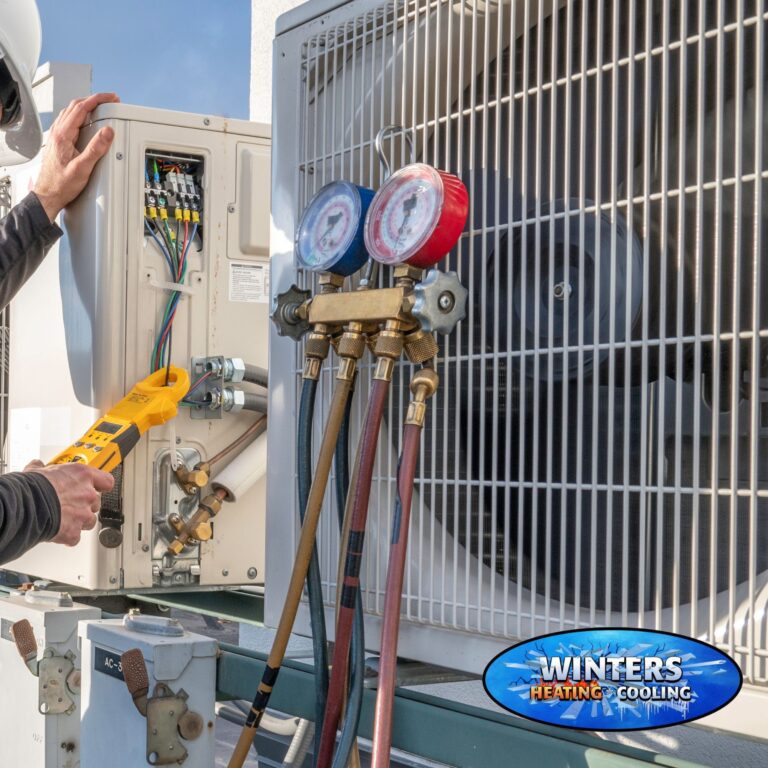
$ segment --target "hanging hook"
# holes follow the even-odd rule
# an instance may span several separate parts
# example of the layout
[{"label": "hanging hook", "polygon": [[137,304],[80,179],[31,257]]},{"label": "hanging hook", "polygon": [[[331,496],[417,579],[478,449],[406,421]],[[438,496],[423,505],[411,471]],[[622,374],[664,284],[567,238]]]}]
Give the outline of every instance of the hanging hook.
[{"label": "hanging hook", "polygon": [[415,149],[412,129],[397,125],[391,124],[380,129],[375,138],[375,148],[382,168],[384,172],[382,180],[386,180],[391,174],[390,166],[383,148],[384,139],[390,136],[403,135],[408,144],[410,151],[410,158],[411,162],[415,162]]},{"label": "hanging hook", "polygon": [[[391,124],[380,129],[376,135],[374,144],[382,170],[382,182],[386,181],[391,174],[391,169],[384,150],[383,143],[388,136],[403,135],[410,149],[410,161],[415,163],[415,149],[413,137],[414,131],[399,125]],[[367,290],[377,281],[379,263],[370,257],[358,285],[358,290]]]}]

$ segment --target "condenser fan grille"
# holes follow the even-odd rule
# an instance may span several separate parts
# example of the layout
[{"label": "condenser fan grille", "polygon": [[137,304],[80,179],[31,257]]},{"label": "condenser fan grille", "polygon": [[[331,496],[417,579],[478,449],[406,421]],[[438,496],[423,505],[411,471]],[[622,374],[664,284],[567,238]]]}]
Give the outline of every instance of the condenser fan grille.
[{"label": "condenser fan grille", "polygon": [[[764,265],[768,180],[766,101],[766,11],[762,2],[544,0],[398,0],[354,4],[314,29],[301,51],[296,214],[323,184],[337,178],[376,188],[382,179],[372,140],[380,127],[393,122],[414,130],[417,159],[460,174],[470,192],[471,209],[466,231],[443,265],[458,272],[471,293],[468,315],[455,334],[440,340],[440,390],[431,407],[424,439],[403,610],[413,621],[505,639],[593,623],[643,624],[708,637],[738,656],[753,683],[766,682],[767,628],[756,597],[768,581],[768,272]],[[402,365],[395,379],[374,485],[363,585],[369,612],[381,611],[399,438],[411,367]],[[335,510],[329,508],[320,541],[329,605],[335,598]],[[387,147],[394,168],[409,162],[406,143],[392,138]],[[353,427],[359,427],[370,369],[361,374]]]}]

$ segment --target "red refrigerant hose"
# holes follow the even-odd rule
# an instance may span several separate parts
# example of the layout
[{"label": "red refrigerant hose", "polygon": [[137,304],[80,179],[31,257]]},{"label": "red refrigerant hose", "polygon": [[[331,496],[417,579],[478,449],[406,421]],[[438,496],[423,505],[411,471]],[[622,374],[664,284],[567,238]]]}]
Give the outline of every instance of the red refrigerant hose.
[{"label": "red refrigerant hose", "polygon": [[414,396],[404,425],[402,448],[398,466],[397,495],[388,565],[379,662],[379,677],[374,722],[371,768],[389,768],[392,731],[392,720],[397,671],[397,652],[404,573],[407,551],[409,523],[416,469],[425,414],[424,401],[433,394],[437,386],[437,375],[430,369],[424,369],[415,376],[411,386]]},{"label": "red refrigerant hose", "polygon": [[344,702],[347,664],[357,597],[360,583],[359,578],[373,471],[379,432],[389,388],[389,380],[374,378],[356,459],[355,480],[348,497],[350,506],[351,521],[347,543],[347,551],[337,625],[325,716],[316,766],[320,768],[329,768],[332,760],[338,725]]}]

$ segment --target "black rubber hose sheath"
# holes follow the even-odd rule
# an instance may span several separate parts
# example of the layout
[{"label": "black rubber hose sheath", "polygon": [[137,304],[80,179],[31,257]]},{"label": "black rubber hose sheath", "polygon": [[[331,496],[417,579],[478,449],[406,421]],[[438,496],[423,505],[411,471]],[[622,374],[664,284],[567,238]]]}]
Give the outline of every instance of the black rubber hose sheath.
[{"label": "black rubber hose sheath", "polygon": [[263,387],[268,387],[268,374],[267,370],[261,367],[246,363],[245,364],[245,373],[244,371],[243,381],[259,385]]},{"label": "black rubber hose sheath", "polygon": [[[328,667],[327,641],[321,580],[317,548],[315,544],[307,574],[307,587],[309,603],[315,673],[315,730],[316,748],[319,747],[319,741],[325,709],[329,679]],[[312,431],[316,394],[318,382],[313,379],[304,379],[301,392],[298,422],[297,453],[298,498],[301,522],[303,523],[312,481]]]},{"label": "black rubber hose sheath", "polygon": [[[342,724],[336,753],[331,768],[347,768],[350,754],[355,743],[362,706],[364,683],[365,650],[362,599],[358,592],[356,603],[349,662],[350,670],[345,716]],[[335,459],[336,495],[340,530],[342,530],[350,479],[349,460],[350,425],[352,402],[352,395],[350,395],[336,446]]]}]

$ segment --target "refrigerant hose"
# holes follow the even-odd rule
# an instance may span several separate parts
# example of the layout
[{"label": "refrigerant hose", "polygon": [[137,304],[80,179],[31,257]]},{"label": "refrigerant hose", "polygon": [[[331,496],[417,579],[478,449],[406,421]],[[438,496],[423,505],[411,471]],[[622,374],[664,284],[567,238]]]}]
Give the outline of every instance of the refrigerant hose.
[{"label": "refrigerant hose", "polygon": [[[309,604],[315,674],[315,750],[319,745],[319,734],[324,713],[328,686],[328,670],[327,641],[321,580],[316,542],[314,545],[307,575],[307,587]],[[312,431],[315,400],[318,382],[316,378],[304,378],[300,398],[297,437],[297,465],[299,510],[301,522],[303,525],[312,481]]]},{"label": "refrigerant hose", "polygon": [[348,496],[346,514],[351,515],[346,547],[346,557],[336,633],[326,711],[316,765],[320,768],[327,768],[331,765],[340,715],[343,706],[347,666],[350,650],[352,629],[359,590],[359,578],[373,471],[379,432],[389,389],[389,379],[374,378],[371,389],[365,420],[359,442],[355,468],[353,472],[354,480]]},{"label": "refrigerant hose", "polygon": [[386,583],[379,663],[379,677],[374,720],[371,768],[388,768],[390,761],[393,707],[397,673],[397,651],[404,573],[407,551],[409,523],[416,469],[419,454],[420,440],[426,413],[424,403],[434,392],[437,386],[437,376],[431,368],[425,368],[416,374],[411,384],[413,396],[404,425],[401,452],[398,464],[397,495],[392,524],[392,533]]},{"label": "refrigerant hose", "polygon": [[345,411],[357,361],[342,359],[336,385],[320,447],[314,476],[311,487],[288,590],[277,630],[264,672],[242,731],[227,768],[242,768],[248,755],[280,670],[302,595],[309,565],[314,548],[316,532],[324,495],[327,485],[338,435]]},{"label": "refrigerant hose", "polygon": [[[364,690],[365,652],[362,600],[359,592],[356,599],[355,614],[352,633],[349,664],[350,670],[347,694],[346,708],[339,738],[338,747],[332,764],[332,768],[347,768],[347,766],[359,766],[359,756],[356,749],[356,739],[362,705],[362,699]],[[350,395],[336,447],[335,458],[337,507],[342,540],[346,539],[344,526],[346,503],[350,481],[349,472],[349,434],[352,400]]]}]

